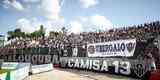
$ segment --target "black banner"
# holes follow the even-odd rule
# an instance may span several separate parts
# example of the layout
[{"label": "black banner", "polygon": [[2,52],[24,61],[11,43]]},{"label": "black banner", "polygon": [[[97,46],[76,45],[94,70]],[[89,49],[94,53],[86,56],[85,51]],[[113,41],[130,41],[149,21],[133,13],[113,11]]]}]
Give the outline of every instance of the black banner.
[{"label": "black banner", "polygon": [[114,58],[95,58],[79,57],[61,57],[60,59],[61,67],[65,68],[78,69],[94,71],[101,72],[110,73],[115,74],[128,76],[139,78],[143,77],[149,70],[149,66],[150,67],[152,66],[148,64],[147,65],[145,61],[142,61],[130,59]]},{"label": "black banner", "polygon": [[100,72],[104,72],[121,75],[131,76],[140,78],[141,77],[145,75],[150,69],[152,63],[147,63],[144,61],[135,60],[131,59],[115,58],[98,58],[80,57],[58,57],[57,55],[47,54],[9,54],[5,55],[0,55],[0,58],[4,60],[4,61],[11,62],[28,62],[34,64],[48,64],[46,63],[60,64],[60,67],[66,68],[77,69],[88,70]]},{"label": "black banner", "polygon": [[57,55],[45,54],[12,54],[8,55],[9,54],[5,55],[0,55],[0,58],[3,59],[5,60],[3,61],[14,62],[29,62],[33,64],[43,64],[52,63],[56,64],[59,63],[58,56]]}]

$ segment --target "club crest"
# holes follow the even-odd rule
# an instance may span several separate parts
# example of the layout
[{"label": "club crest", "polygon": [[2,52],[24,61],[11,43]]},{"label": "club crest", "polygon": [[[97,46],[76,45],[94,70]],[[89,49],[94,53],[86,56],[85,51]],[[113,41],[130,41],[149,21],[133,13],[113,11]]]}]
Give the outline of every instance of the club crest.
[{"label": "club crest", "polygon": [[88,47],[88,51],[90,54],[94,54],[95,52],[95,47],[91,45],[91,46]]},{"label": "club crest", "polygon": [[147,64],[146,66],[144,62],[145,61],[135,60],[132,67],[133,67],[134,73],[140,78],[144,75],[145,75],[148,70],[147,68]]},{"label": "club crest", "polygon": [[135,47],[135,43],[129,42],[131,43],[126,44],[127,49],[129,52],[133,51]]}]

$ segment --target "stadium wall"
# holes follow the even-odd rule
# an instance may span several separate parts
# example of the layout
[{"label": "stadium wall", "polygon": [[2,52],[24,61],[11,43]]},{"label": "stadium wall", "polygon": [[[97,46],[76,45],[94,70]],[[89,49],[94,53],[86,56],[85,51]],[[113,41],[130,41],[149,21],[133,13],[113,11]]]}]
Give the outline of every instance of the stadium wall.
[{"label": "stadium wall", "polygon": [[30,68],[30,63],[23,63],[9,62],[5,62],[3,63],[1,68],[7,70],[11,70],[9,71],[8,71],[6,76],[5,80],[22,80],[26,77],[29,76]]}]

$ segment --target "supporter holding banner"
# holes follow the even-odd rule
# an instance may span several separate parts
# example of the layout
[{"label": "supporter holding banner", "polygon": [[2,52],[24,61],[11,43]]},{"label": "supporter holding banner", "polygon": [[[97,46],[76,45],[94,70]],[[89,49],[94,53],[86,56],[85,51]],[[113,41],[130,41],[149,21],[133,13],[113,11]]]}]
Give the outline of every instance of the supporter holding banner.
[{"label": "supporter holding banner", "polygon": [[88,44],[87,47],[87,52],[89,57],[103,57],[118,56],[124,56],[129,57],[133,56],[134,52],[135,52],[136,44],[136,39],[126,39],[128,40],[123,40],[111,41],[102,43],[98,43]]}]

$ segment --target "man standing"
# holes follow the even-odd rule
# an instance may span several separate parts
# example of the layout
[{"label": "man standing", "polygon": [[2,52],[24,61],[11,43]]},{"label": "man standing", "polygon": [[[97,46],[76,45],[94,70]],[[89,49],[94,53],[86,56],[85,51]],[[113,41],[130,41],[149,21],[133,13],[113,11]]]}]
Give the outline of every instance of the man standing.
[{"label": "man standing", "polygon": [[152,71],[156,70],[156,66],[154,57],[152,56],[153,52],[152,54],[153,50],[153,47],[151,45],[147,47],[144,54],[145,54],[144,57],[144,64],[142,65],[146,66],[146,70],[147,70],[146,74],[142,77],[142,80],[149,80],[150,76]]}]

